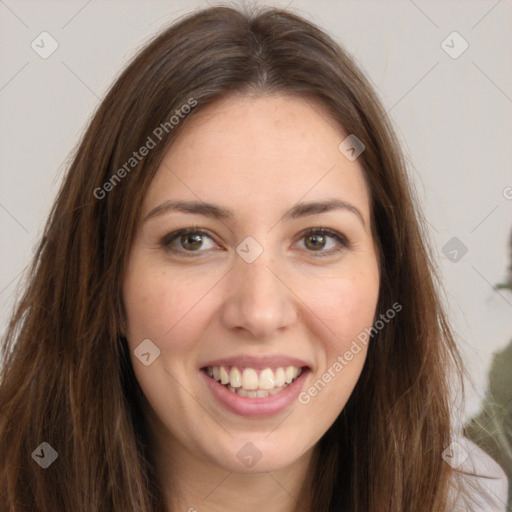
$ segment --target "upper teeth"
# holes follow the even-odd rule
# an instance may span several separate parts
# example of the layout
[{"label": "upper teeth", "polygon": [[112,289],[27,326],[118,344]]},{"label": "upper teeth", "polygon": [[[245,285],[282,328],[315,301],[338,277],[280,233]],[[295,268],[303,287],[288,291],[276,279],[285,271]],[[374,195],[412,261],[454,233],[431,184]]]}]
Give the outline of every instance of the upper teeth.
[{"label": "upper teeth", "polygon": [[242,388],[246,390],[268,390],[276,387],[280,387],[291,382],[300,375],[303,369],[295,366],[279,367],[274,369],[268,368],[262,369],[258,375],[258,371],[252,368],[244,368],[242,372],[236,367],[212,367],[208,366],[206,370],[207,374],[211,377],[225,385],[229,384],[234,388]]}]

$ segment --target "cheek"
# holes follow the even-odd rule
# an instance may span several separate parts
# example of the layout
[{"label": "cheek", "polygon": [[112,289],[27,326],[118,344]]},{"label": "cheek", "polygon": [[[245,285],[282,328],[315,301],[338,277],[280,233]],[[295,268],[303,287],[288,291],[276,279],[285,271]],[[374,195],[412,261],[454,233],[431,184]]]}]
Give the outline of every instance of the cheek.
[{"label": "cheek", "polygon": [[127,322],[127,339],[132,350],[146,338],[151,339],[161,350],[167,364],[171,364],[168,359],[172,353],[172,360],[176,360],[199,349],[197,342],[208,327],[214,308],[210,300],[213,294],[208,293],[222,277],[222,272],[208,267],[201,271],[194,269],[183,269],[171,271],[155,265],[146,257],[141,256],[133,258],[126,273],[123,290],[123,299]]},{"label": "cheek", "polygon": [[123,291],[123,301],[126,313],[128,330],[127,335],[133,344],[139,339],[148,338],[163,341],[178,324],[182,324],[201,296],[199,287],[195,286],[193,280],[181,278],[177,275],[170,275],[167,271],[153,270],[148,266],[134,262],[127,272]]},{"label": "cheek", "polygon": [[311,407],[316,417],[324,424],[332,424],[347,403],[358,381],[366,359],[367,347],[358,337],[373,325],[379,290],[378,274],[363,274],[348,278],[334,278],[308,295],[308,305],[327,328],[322,328],[322,334],[318,336],[322,339],[324,357],[321,363],[319,372],[299,397],[299,403]]},{"label": "cheek", "polygon": [[360,332],[372,325],[375,313],[378,298],[379,286],[378,277],[369,274],[359,277],[335,278],[331,279],[307,294],[307,304],[330,330],[329,344],[333,349],[341,351],[355,339]]}]

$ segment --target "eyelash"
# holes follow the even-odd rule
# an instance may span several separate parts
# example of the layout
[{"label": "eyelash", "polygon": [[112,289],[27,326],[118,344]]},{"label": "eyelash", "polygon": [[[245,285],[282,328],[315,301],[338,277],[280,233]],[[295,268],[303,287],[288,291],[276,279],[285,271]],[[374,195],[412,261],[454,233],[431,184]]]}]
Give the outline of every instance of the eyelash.
[{"label": "eyelash", "polygon": [[[327,228],[321,227],[309,229],[301,234],[299,241],[310,235],[323,235],[335,239],[339,244],[338,248],[327,251],[320,250],[318,251],[306,251],[315,257],[326,257],[340,252],[345,249],[351,249],[351,242],[342,234]],[[182,249],[176,249],[171,247],[171,244],[181,236],[191,234],[196,234],[213,239],[207,232],[199,228],[185,228],[173,232],[166,235],[161,239],[160,244],[162,247],[171,252],[184,254],[187,257],[195,257],[197,253],[206,252],[201,250],[195,251],[189,251]]]}]

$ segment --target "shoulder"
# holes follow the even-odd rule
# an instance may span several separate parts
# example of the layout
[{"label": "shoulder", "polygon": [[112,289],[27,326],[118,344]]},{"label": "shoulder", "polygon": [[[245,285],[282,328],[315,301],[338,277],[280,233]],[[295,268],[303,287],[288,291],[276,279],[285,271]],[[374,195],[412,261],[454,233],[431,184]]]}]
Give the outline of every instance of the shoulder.
[{"label": "shoulder", "polygon": [[507,476],[500,465],[478,446],[467,438],[458,438],[451,446],[450,453],[446,455],[445,461],[451,465],[454,470],[451,485],[451,499],[453,503],[453,512],[507,512],[508,486]]}]

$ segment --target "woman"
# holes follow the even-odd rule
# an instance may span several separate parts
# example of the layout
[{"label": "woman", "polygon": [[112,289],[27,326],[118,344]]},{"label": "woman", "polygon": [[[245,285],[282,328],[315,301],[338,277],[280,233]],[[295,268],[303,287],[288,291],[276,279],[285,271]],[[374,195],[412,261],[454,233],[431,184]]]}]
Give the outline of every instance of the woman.
[{"label": "woman", "polygon": [[452,450],[448,370],[461,371],[458,354],[435,288],[433,268],[397,141],[371,86],[346,52],[316,27],[292,13],[271,8],[252,15],[221,6],[186,16],[147,45],[117,80],[96,113],[78,149],[53,208],[25,291],[5,339],[0,398],[1,509],[8,511],[176,511],[259,510],[278,511],[452,511],[454,491],[464,488],[446,450]]}]

